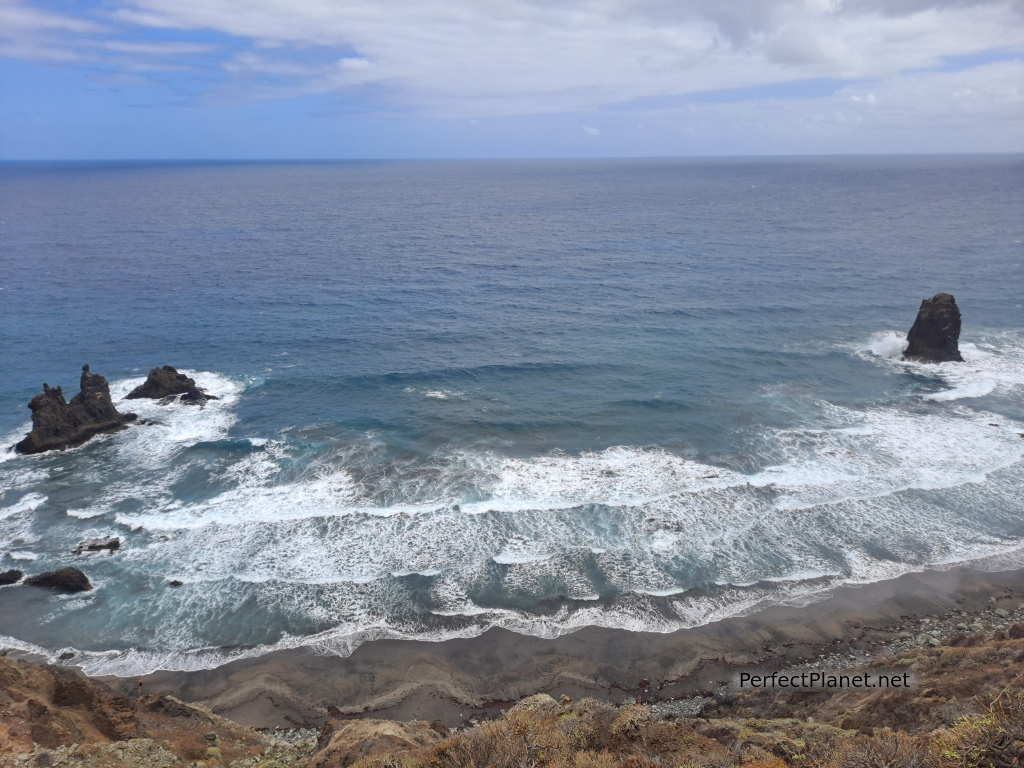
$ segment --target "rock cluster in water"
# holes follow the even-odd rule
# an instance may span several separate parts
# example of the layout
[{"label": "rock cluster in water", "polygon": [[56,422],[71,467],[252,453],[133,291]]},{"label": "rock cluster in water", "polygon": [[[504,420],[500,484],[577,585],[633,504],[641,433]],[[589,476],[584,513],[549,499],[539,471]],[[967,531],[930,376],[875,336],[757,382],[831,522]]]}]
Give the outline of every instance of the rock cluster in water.
[{"label": "rock cluster in water", "polygon": [[178,401],[185,404],[192,404],[204,406],[208,400],[215,400],[219,399],[198,387],[193,379],[179,372],[171,366],[165,366],[151,369],[145,382],[130,392],[125,398],[126,400],[147,398],[160,400],[162,405],[173,401],[175,397],[179,396]]},{"label": "rock cluster in water", "polygon": [[54,389],[43,383],[43,392],[32,399],[28,406],[32,412],[32,430],[23,440],[16,444],[15,451],[24,454],[34,454],[49,450],[66,448],[81,445],[96,434],[118,430],[137,417],[133,413],[122,414],[113,406],[107,382],[103,376],[90,373],[89,366],[84,365],[80,381],[81,391],[68,404],[65,400],[60,386]]},{"label": "rock cluster in water", "polygon": [[917,317],[907,336],[908,346],[904,353],[904,359],[932,363],[952,361],[964,361],[957,346],[961,328],[961,316],[953,296],[946,293],[939,293],[931,298],[922,301]]},{"label": "rock cluster in water", "polygon": [[111,554],[120,548],[120,539],[117,537],[109,537],[105,538],[88,539],[80,543],[72,553],[77,555],[86,554],[92,552],[106,551]]},{"label": "rock cluster in water", "polygon": [[44,573],[27,578],[24,583],[26,586],[47,587],[66,592],[74,592],[87,591],[93,588],[87,576],[81,571],[73,567],[65,567],[54,571]]}]

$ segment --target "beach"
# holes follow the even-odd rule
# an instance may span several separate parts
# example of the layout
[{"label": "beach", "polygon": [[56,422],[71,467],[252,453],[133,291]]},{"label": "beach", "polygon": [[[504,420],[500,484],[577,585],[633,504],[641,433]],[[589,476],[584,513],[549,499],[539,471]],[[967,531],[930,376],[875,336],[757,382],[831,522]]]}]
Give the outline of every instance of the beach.
[{"label": "beach", "polygon": [[[210,670],[184,673],[161,672],[141,677],[144,692],[166,694],[206,705],[219,714],[242,724],[265,728],[317,727],[330,717],[367,717],[384,719],[441,721],[453,726],[492,716],[524,697],[538,693],[596,698],[619,704],[628,698],[650,704],[699,696],[712,697],[743,668],[784,669],[824,661],[832,668],[857,668],[878,655],[914,647],[924,629],[947,638],[978,633],[975,629],[957,630],[956,625],[980,622],[987,633],[1001,631],[1024,619],[1024,570],[983,570],[956,568],[944,571],[929,571],[863,586],[838,588],[831,597],[802,607],[775,606],[748,616],[665,634],[591,628],[549,640],[493,629],[478,637],[437,642],[379,641],[362,644],[347,658],[317,655],[297,649],[232,663]],[[136,690],[137,679],[100,678],[128,694]],[[899,638],[908,631],[914,638]]]}]

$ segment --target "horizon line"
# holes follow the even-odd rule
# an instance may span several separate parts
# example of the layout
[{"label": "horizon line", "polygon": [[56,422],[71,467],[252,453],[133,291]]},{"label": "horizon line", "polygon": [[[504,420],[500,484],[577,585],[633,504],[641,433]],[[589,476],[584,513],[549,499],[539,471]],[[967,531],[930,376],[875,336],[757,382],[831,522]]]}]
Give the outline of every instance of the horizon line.
[{"label": "horizon line", "polygon": [[445,156],[346,157],[252,157],[242,158],[220,157],[148,157],[126,158],[0,158],[1,165],[57,163],[252,163],[316,163],[339,162],[445,162],[587,160],[683,160],[780,159],[905,157],[910,158],[945,157],[1009,157],[1024,156],[1024,150],[993,152],[883,152],[861,153],[751,154],[693,155],[631,155],[611,156],[589,155],[489,156],[469,157]]}]

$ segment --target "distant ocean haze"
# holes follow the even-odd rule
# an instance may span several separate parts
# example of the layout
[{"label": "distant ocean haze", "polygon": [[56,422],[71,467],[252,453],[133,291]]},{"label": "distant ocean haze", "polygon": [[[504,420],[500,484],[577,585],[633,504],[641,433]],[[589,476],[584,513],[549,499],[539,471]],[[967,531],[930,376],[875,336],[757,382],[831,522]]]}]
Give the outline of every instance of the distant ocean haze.
[{"label": "distant ocean haze", "polygon": [[[30,428],[27,403],[45,381],[73,396],[82,363],[108,378],[117,402],[158,365],[174,365],[220,398],[201,408],[136,399],[117,405],[149,422],[66,451],[28,457],[0,454],[0,566],[34,573],[75,564],[97,588],[67,597],[24,586],[0,587],[2,643],[58,656],[69,649],[88,672],[117,674],[210,667],[234,658],[305,644],[342,655],[376,637],[439,639],[477,634],[493,626],[549,637],[591,625],[669,632],[777,603],[814,600],[831,587],[981,559],[1004,568],[1024,553],[1024,257],[1024,160],[1019,157],[460,162],[0,164],[4,258],[0,279],[5,375],[0,382],[0,434],[10,447]],[[963,313],[962,362],[930,365],[899,360],[920,300],[940,291],[953,293]],[[116,554],[71,555],[83,538],[121,537]]]}]

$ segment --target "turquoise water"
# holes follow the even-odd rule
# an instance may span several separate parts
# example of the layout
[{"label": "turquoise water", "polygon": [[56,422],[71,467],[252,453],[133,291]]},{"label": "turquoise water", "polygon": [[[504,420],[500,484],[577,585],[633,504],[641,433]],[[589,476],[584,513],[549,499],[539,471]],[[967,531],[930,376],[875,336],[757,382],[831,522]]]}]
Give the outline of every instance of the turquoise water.
[{"label": "turquoise water", "polygon": [[[85,595],[60,596],[22,587],[0,588],[0,631],[9,646],[73,652],[88,671],[129,674],[157,668],[195,668],[298,644],[340,654],[373,637],[465,637],[495,625],[548,637],[590,624],[669,632],[778,601],[806,601],[831,586],[1018,550],[1024,542],[1024,216],[1024,159],[950,157],[745,160],[2,165],[0,434],[10,446],[29,428],[26,404],[45,381],[73,395],[84,362],[122,397],[155,365],[174,364],[222,398],[202,409],[132,400],[122,407],[154,421],[59,454],[0,457],[0,567],[34,572],[76,564],[98,587]],[[953,292],[964,315],[964,364],[922,365],[900,362],[901,340],[922,298]],[[80,539],[119,535],[123,548],[113,556],[69,554]]]}]

